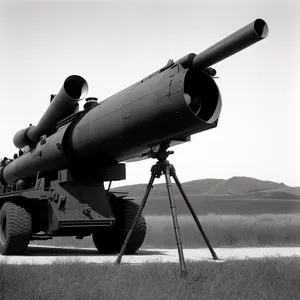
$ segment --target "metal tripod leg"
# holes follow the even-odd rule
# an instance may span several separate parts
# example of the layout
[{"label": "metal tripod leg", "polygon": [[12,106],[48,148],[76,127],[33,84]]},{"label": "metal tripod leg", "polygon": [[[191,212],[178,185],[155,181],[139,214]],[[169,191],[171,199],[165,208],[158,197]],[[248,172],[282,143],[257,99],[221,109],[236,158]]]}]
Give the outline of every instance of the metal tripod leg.
[{"label": "metal tripod leg", "polygon": [[126,249],[128,242],[129,241],[135,227],[142,213],[143,208],[144,208],[150,192],[152,188],[152,186],[156,176],[155,170],[157,169],[153,168],[151,171],[152,171],[152,174],[147,187],[144,197],[136,215],[134,219],[130,229],[127,234],[126,238],[124,242],[120,252],[115,262],[115,264],[120,264],[121,262],[122,257]]},{"label": "metal tripod leg", "polygon": [[179,226],[177,217],[176,208],[174,201],[174,197],[173,194],[171,181],[170,176],[170,166],[168,163],[165,167],[164,174],[165,172],[166,185],[168,192],[169,199],[173,222],[174,229],[177,246],[179,257],[180,264],[181,276],[182,278],[186,277],[188,273],[186,267],[185,262],[182,245],[180,234]]},{"label": "metal tripod leg", "polygon": [[198,228],[202,235],[206,243],[206,244],[210,251],[214,260],[218,260],[218,257],[212,247],[210,243],[196,214],[186,195],[178,178],[176,174],[175,169],[172,165],[171,168],[171,175],[174,179],[178,188],[190,211]]}]

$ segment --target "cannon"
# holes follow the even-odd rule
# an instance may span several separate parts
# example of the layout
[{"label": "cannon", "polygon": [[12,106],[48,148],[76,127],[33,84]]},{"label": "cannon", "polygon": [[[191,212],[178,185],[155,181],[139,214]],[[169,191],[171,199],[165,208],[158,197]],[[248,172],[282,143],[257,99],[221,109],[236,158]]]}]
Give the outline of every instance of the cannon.
[{"label": "cannon", "polygon": [[[88,85],[84,78],[77,75],[68,76],[58,94],[52,96],[50,104],[36,126],[31,125],[18,131],[12,140],[18,151],[12,158],[2,158],[0,165],[0,251],[1,255],[19,255],[25,252],[31,240],[48,239],[58,236],[73,236],[80,238],[91,235],[96,247],[100,253],[134,253],[142,246],[146,233],[146,223],[139,206],[125,193],[116,193],[105,187],[104,183],[126,179],[125,162],[148,158],[157,158],[161,164],[171,152],[166,150],[171,146],[189,141],[191,135],[217,127],[222,104],[220,92],[214,78],[216,72],[212,65],[265,38],[268,34],[268,27],[264,20],[258,19],[199,54],[191,53],[176,61],[171,60],[158,70],[127,88],[102,101],[92,97],[86,98]],[[85,98],[86,102],[81,111],[77,102]],[[148,186],[150,191],[153,181]]]}]

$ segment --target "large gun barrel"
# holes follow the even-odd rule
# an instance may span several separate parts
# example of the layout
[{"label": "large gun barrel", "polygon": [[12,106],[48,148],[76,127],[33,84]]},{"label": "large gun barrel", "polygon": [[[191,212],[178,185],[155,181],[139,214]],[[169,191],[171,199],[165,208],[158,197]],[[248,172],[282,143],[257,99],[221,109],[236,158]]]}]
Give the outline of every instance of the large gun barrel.
[{"label": "large gun barrel", "polygon": [[17,148],[22,148],[28,145],[37,143],[42,135],[49,135],[55,132],[56,126],[59,121],[63,119],[72,114],[78,110],[78,101],[82,99],[86,96],[88,89],[88,85],[84,78],[76,75],[72,75],[67,78],[64,83],[59,92],[52,100],[48,108],[36,126],[31,126],[27,128],[19,130],[15,135],[13,140],[14,144]]},{"label": "large gun barrel", "polygon": [[267,37],[268,33],[268,27],[265,21],[261,19],[256,19],[256,20],[223,39],[197,55],[193,60],[193,66],[197,69],[202,70],[217,63],[226,58],[234,54]]}]

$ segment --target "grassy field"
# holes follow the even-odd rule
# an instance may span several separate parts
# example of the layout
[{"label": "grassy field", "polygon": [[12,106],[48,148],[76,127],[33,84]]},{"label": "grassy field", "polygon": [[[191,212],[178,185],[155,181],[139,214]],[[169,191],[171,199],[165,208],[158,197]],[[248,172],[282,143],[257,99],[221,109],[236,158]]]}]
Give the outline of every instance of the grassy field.
[{"label": "grassy field", "polygon": [[[213,214],[224,215],[232,215],[236,214],[243,215],[272,214],[300,214],[300,199],[274,199],[256,198],[248,196],[200,196],[189,194],[189,199],[196,213],[200,215]],[[144,215],[163,215],[170,214],[169,200],[168,200],[167,196],[163,197],[160,196],[152,198],[150,193],[150,197],[146,204],[144,211]],[[175,203],[178,214],[190,214],[183,199],[179,197],[175,197]],[[142,197],[136,199],[135,203],[140,204]]]},{"label": "grassy field", "polygon": [[[246,246],[250,247],[263,246],[300,246],[300,215],[294,214],[283,215],[271,214],[265,214],[253,216],[231,215],[211,215],[199,216],[200,221],[214,247],[241,247]],[[171,216],[146,216],[147,226],[147,233],[142,248],[175,248],[176,246]],[[180,229],[184,247],[188,248],[201,247],[205,246],[204,242],[191,216],[179,216]],[[74,238],[68,238],[62,237],[51,240],[38,242],[41,244],[63,246],[94,247],[91,237],[87,237],[82,240],[78,240]]]},{"label": "grassy field", "polygon": [[182,281],[179,277],[179,269],[178,264],[146,264],[139,266],[132,266],[124,265],[118,266],[75,263],[71,264],[54,264],[50,266],[26,265],[12,265],[0,264],[0,299],[6,300],[65,299],[113,299],[117,300],[136,299],[161,299],[165,300],[170,299],[212,299],[216,300],[221,299],[271,299],[284,300],[299,299],[300,291],[300,262],[299,258],[284,259],[280,258],[271,259],[236,261],[230,261],[222,263],[204,262],[188,263],[189,276]]}]

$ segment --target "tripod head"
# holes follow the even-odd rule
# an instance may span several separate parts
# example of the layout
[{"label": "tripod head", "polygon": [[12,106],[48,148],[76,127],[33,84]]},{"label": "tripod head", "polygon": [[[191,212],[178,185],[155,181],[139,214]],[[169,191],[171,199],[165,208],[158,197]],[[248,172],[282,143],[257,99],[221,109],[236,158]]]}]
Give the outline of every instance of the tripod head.
[{"label": "tripod head", "polygon": [[157,146],[153,147],[152,147],[148,153],[148,157],[150,157],[158,160],[159,163],[161,163],[165,162],[169,155],[175,154],[174,153],[174,151],[168,151],[168,149],[170,145],[170,143],[163,143]]},{"label": "tripod head", "polygon": [[151,171],[152,175],[156,177],[156,178],[160,178],[161,175],[168,173],[169,175],[174,173],[175,175],[175,170],[173,166],[174,165],[171,165],[167,159],[169,155],[175,154],[174,153],[174,151],[168,151],[169,143],[164,143],[154,147],[153,146],[149,152],[148,157],[154,158],[158,160],[155,165],[152,166]]}]

